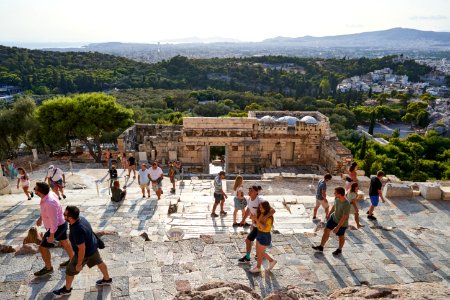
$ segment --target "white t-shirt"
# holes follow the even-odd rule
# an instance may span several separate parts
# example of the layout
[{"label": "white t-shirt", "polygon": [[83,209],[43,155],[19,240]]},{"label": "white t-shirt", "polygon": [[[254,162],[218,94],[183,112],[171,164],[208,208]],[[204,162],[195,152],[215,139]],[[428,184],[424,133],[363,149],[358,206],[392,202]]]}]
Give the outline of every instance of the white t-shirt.
[{"label": "white t-shirt", "polygon": [[156,181],[159,177],[160,178],[163,173],[162,169],[159,167],[158,167],[155,169],[154,170],[152,166],[149,170],[148,168],[149,174],[150,176],[152,181]]},{"label": "white t-shirt", "polygon": [[145,184],[149,183],[149,177],[148,179],[149,169],[143,169],[145,170],[139,169],[138,173],[140,177],[140,184]]},{"label": "white t-shirt", "polygon": [[59,168],[56,168],[56,172],[55,173],[55,168],[51,169],[49,169],[47,173],[47,177],[48,177],[53,181],[55,181],[62,180],[64,172]]},{"label": "white t-shirt", "polygon": [[250,199],[250,197],[247,201],[248,205],[247,206],[249,209],[251,213],[251,214],[255,215],[257,214],[257,210],[260,203],[264,201],[260,196],[258,196],[253,200]]}]

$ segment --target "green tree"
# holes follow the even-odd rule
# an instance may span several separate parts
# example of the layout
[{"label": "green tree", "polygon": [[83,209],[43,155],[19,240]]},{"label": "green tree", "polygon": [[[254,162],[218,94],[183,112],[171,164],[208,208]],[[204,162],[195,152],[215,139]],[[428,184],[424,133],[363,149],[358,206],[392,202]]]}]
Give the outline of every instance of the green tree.
[{"label": "green tree", "polygon": [[[38,118],[44,129],[53,130],[52,138],[56,135],[62,135],[68,139],[70,137],[76,137],[83,141],[88,147],[90,153],[96,162],[101,162],[101,150],[100,143],[104,134],[113,132],[120,128],[125,129],[133,124],[132,115],[132,111],[123,107],[117,103],[114,97],[101,93],[78,94],[72,97],[60,97],[45,101],[38,111]],[[97,147],[97,153],[94,152],[94,143]]]}]

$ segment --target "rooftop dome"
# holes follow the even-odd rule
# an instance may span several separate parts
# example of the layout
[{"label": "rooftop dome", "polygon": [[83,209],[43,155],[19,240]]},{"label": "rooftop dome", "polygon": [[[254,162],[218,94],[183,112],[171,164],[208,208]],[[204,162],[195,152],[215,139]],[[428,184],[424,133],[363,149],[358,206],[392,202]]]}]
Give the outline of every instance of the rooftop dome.
[{"label": "rooftop dome", "polygon": [[297,123],[295,122],[301,121],[298,118],[290,116],[285,116],[278,118],[277,121],[280,122],[288,123],[289,126],[293,126]]},{"label": "rooftop dome", "polygon": [[260,119],[260,121],[265,122],[275,122],[275,119],[271,116],[267,115],[263,117]]},{"label": "rooftop dome", "polygon": [[314,117],[310,116],[306,116],[304,117],[299,121],[302,122],[303,122],[307,124],[317,124],[318,122]]}]

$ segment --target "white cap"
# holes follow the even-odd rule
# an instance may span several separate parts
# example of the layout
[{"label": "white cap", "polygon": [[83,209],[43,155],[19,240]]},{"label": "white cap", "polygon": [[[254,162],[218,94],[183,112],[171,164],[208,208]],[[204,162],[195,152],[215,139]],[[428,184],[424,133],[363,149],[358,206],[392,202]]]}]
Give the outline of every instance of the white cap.
[{"label": "white cap", "polygon": [[54,165],[51,165],[47,168],[49,169],[53,169],[54,167]]}]

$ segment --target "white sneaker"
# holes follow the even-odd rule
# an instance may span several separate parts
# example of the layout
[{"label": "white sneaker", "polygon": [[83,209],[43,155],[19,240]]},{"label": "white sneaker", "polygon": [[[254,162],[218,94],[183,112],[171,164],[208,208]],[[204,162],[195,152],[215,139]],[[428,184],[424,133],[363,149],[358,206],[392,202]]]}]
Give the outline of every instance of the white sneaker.
[{"label": "white sneaker", "polygon": [[261,268],[259,268],[255,266],[254,268],[253,266],[253,268],[249,270],[249,272],[254,273],[260,273],[261,272]]},{"label": "white sneaker", "polygon": [[269,266],[267,270],[269,270],[269,271],[273,269],[273,268],[277,263],[277,261],[275,260],[271,261],[273,262],[269,262]]}]

